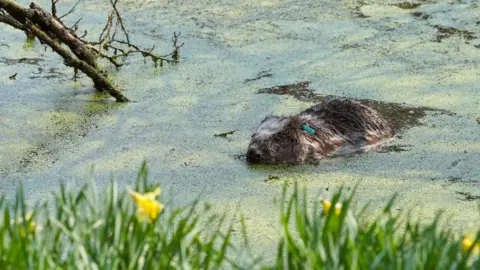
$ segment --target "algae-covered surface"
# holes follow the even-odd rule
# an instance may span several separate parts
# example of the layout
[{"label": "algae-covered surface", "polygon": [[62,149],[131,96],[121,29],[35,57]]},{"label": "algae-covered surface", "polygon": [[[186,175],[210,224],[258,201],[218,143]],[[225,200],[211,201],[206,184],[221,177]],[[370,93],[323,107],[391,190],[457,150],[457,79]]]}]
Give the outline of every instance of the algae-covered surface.
[{"label": "algae-covered surface", "polygon": [[[83,77],[73,82],[73,71],[63,65],[61,59],[37,42],[25,43],[26,35],[0,24],[0,191],[12,199],[19,181],[23,180],[27,196],[31,201],[48,198],[60,181],[77,187],[88,179],[90,166],[94,165],[97,183],[102,186],[112,174],[122,186],[132,184],[142,160],[148,159],[150,179],[164,186],[164,195],[180,205],[190,202],[200,194],[218,210],[240,208],[245,215],[247,227],[256,249],[273,254],[278,231],[277,206],[272,202],[279,194],[283,183],[297,182],[308,189],[313,201],[318,195],[326,197],[341,186],[351,188],[358,183],[357,198],[361,204],[370,202],[372,211],[378,211],[394,193],[398,193],[397,211],[416,209],[424,220],[430,220],[438,210],[445,210],[446,225],[459,231],[479,224],[480,168],[480,95],[480,5],[474,1],[304,1],[298,0],[244,1],[123,1],[119,6],[132,39],[144,48],[154,45],[160,54],[171,51],[170,39],[174,31],[181,31],[181,64],[156,68],[139,57],[130,58],[125,66],[111,75],[134,103],[116,104],[106,95],[94,91],[90,79]],[[244,157],[251,133],[267,114],[295,114],[325,98],[333,96],[354,98],[369,103],[387,116],[398,129],[399,136],[384,151],[324,160],[319,166],[247,166]],[[109,10],[108,1],[87,0],[82,2],[67,21],[70,25],[83,16],[80,31],[88,30],[87,38],[94,39],[101,30]],[[66,11],[75,1],[62,1],[59,12]],[[49,1],[39,1],[42,6],[49,7]],[[233,131],[230,135],[214,136]]]}]

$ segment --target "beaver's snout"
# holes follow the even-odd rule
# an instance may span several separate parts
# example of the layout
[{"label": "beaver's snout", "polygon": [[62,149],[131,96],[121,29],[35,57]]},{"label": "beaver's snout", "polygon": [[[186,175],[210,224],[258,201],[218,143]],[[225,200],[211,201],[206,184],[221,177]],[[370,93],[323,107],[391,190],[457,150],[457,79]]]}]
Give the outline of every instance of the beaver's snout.
[{"label": "beaver's snout", "polygon": [[247,155],[246,156],[247,162],[252,163],[259,163],[262,159],[262,153],[258,150],[252,148],[247,151]]}]

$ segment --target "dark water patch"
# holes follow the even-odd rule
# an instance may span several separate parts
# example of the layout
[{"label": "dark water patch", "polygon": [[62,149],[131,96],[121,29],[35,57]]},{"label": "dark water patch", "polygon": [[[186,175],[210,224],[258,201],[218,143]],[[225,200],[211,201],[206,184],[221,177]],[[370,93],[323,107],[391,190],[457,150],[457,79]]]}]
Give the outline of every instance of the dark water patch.
[{"label": "dark water patch", "polygon": [[370,16],[368,16],[363,13],[358,9],[356,9],[358,10],[354,12],[354,15],[359,18],[370,18]]},{"label": "dark water patch", "polygon": [[[457,183],[462,182],[462,178],[460,177],[450,177],[446,180],[448,181],[444,184],[442,184],[442,188],[443,187],[445,188]],[[434,180],[433,178],[432,180]]]},{"label": "dark water patch", "polygon": [[[403,104],[379,101],[368,99],[356,99],[359,101],[374,108],[382,115],[398,130],[415,126],[420,126],[424,125],[420,120],[426,116],[427,112],[432,112],[438,114],[444,114],[452,116],[456,114],[450,111],[426,107],[410,107]],[[346,97],[331,95],[323,95],[315,93],[313,90],[309,89],[310,82],[302,82],[294,84],[277,86],[269,88],[260,89],[257,93],[260,94],[266,94],[287,95],[291,96],[300,101],[319,103],[332,99],[341,99]]]},{"label": "dark water patch", "polygon": [[460,30],[456,28],[447,26],[436,25],[432,26],[437,30],[438,33],[435,41],[440,43],[444,39],[448,38],[452,36],[457,35],[465,39],[466,40],[471,40],[476,38],[476,37],[473,32],[465,30]]},{"label": "dark water patch", "polygon": [[101,103],[99,104],[106,103],[111,103],[116,101],[109,99],[111,96],[110,97],[108,93],[102,91],[98,91],[95,87],[87,88],[90,86],[87,86],[83,89],[79,90],[76,90],[70,94],[74,95],[72,96],[90,96],[94,95],[100,98],[103,98],[103,100],[99,99],[93,100],[88,101],[88,102],[93,103]]},{"label": "dark water patch", "polygon": [[422,5],[423,4],[418,3],[402,2],[404,3],[400,3],[393,5],[396,6],[402,9],[414,9]]},{"label": "dark water patch", "polygon": [[0,58],[0,63],[8,65],[22,64],[39,65],[39,63],[44,61],[43,59],[39,58],[20,58],[16,59],[3,57],[4,58]]},{"label": "dark water patch", "polygon": [[416,12],[411,13],[411,15],[417,18],[424,20],[426,20],[430,18],[430,15],[426,14],[423,12],[418,11]]},{"label": "dark water patch", "polygon": [[38,67],[37,72],[33,72],[34,75],[28,77],[28,78],[33,79],[42,78],[46,79],[61,78],[66,76],[64,73],[60,72],[58,68],[50,68],[46,70],[44,68],[40,67]]},{"label": "dark water patch", "polygon": [[258,73],[255,78],[247,79],[243,82],[246,83],[248,83],[254,81],[264,78],[268,77],[272,77],[273,75],[267,71],[262,71]]},{"label": "dark water patch", "polygon": [[461,162],[467,159],[465,158],[461,159],[459,159],[452,162],[450,166],[449,165],[448,169],[451,169],[455,167]]},{"label": "dark water patch", "polygon": [[349,44],[344,44],[340,46],[340,48],[345,50],[347,49],[351,49],[362,48],[363,46],[357,43],[353,43]]},{"label": "dark water patch", "polygon": [[448,180],[449,182],[456,183],[462,180],[462,178],[460,177],[449,177]]},{"label": "dark water patch", "polygon": [[43,157],[52,155],[52,151],[47,149],[46,144],[42,143],[37,144],[39,145],[34,146],[24,153],[18,163],[18,167],[16,168],[16,172],[24,172],[29,171],[29,167],[33,165],[37,165],[41,164],[44,166],[49,166],[51,163],[52,165],[59,159],[55,157],[51,159],[46,159]]},{"label": "dark water patch", "polygon": [[246,154],[236,154],[235,156],[234,154],[234,159],[237,160],[243,161],[246,162]]},{"label": "dark water patch", "polygon": [[362,18],[367,18],[371,17],[366,15],[360,10],[364,3],[362,2],[360,2],[360,5],[355,8],[355,12],[353,12],[353,14],[355,17]]},{"label": "dark water patch", "polygon": [[44,76],[30,76],[27,78],[32,79],[36,79],[40,78],[45,79],[50,79],[59,78],[62,76],[54,75],[46,75]]},{"label": "dark water patch", "polygon": [[469,192],[463,192],[457,191],[455,192],[463,197],[459,199],[463,201],[469,201],[480,200],[480,196],[478,195],[473,195]]},{"label": "dark water patch", "polygon": [[284,95],[288,95],[292,96],[298,100],[303,101],[315,102],[318,101],[326,101],[328,96],[322,96],[317,94],[313,92],[313,90],[308,89],[310,82],[306,82],[302,82],[294,84],[276,86],[268,88],[263,88],[258,91],[257,94],[269,94]]},{"label": "dark water patch", "polygon": [[[248,163],[245,161],[249,169],[260,170],[265,170],[265,172],[270,172],[274,170],[279,170],[279,172],[285,172],[286,169],[291,168],[295,168],[303,165],[304,166],[312,166],[312,164],[293,164],[287,163],[283,164],[258,164]],[[318,166],[320,163],[315,165],[313,166]]]},{"label": "dark water patch", "polygon": [[238,160],[246,164],[249,168],[253,168],[257,170],[260,169],[265,169],[269,171],[272,169],[283,169],[291,167],[297,167],[300,165],[296,164],[259,164],[247,163],[246,154],[247,153],[243,153],[239,154],[233,155],[234,160]]}]

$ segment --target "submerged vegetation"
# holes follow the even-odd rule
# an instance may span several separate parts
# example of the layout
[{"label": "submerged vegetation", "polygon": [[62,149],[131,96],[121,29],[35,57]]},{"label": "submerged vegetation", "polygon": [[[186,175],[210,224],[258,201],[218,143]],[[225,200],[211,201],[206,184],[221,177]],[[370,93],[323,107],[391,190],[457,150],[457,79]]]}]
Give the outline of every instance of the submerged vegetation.
[{"label": "submerged vegetation", "polygon": [[19,188],[13,204],[8,204],[3,196],[0,202],[0,269],[233,269],[445,269],[480,269],[480,230],[462,237],[439,226],[440,214],[430,224],[423,224],[399,213],[392,212],[393,198],[378,216],[367,218],[367,208],[356,211],[352,204],[354,200],[339,191],[329,200],[307,201],[306,191],[284,187],[280,201],[280,225],[283,233],[279,236],[276,258],[267,262],[252,256],[249,245],[248,232],[241,216],[240,221],[243,240],[242,245],[232,240],[233,222],[227,222],[228,214],[216,215],[209,206],[196,200],[189,206],[178,208],[159,202],[160,187],[149,183],[147,169],[143,163],[134,186],[130,189],[120,189],[113,179],[104,190],[97,190],[93,178],[79,190],[71,190],[62,185],[54,196],[53,204],[43,203],[30,207],[26,205],[23,190]]}]

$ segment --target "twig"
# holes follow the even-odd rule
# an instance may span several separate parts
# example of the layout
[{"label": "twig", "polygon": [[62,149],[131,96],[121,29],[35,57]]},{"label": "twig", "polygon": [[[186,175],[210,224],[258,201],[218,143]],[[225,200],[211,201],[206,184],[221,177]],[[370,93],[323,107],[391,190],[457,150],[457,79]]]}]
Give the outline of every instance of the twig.
[{"label": "twig", "polygon": [[[135,53],[141,53],[145,55],[143,56],[149,56],[158,58],[169,63],[174,63],[178,62],[178,59],[168,59],[165,57],[172,56],[172,55],[174,52],[164,55],[160,56],[155,55],[150,52],[153,50],[154,46],[149,50],[148,51],[144,50],[143,50],[137,46],[128,43],[124,41],[119,40],[115,40],[112,42],[116,42],[118,43],[127,45],[135,49],[134,51],[132,50],[127,51],[126,54]],[[175,48],[178,49],[184,45],[182,44],[178,47]]]},{"label": "twig", "polygon": [[122,44],[128,45],[128,47],[132,47],[138,52],[144,53],[150,56],[152,56],[151,52],[153,51],[154,47],[154,46],[149,50],[143,50],[141,49],[137,46],[121,40],[112,40],[112,42],[116,42]]},{"label": "twig", "polygon": [[56,3],[60,0],[51,0],[51,13],[54,18],[58,17],[56,15],[57,12],[56,7]]},{"label": "twig", "polygon": [[179,57],[179,50],[184,44],[183,42],[179,47],[177,44],[178,38],[181,34],[179,31],[178,35],[175,31],[172,40],[174,49],[171,55],[174,60],[178,61]]},{"label": "twig", "polygon": [[[126,51],[114,46],[110,45],[108,45],[108,47],[123,52],[120,54],[116,55],[116,57],[125,57],[131,54],[135,54],[138,53],[142,54],[143,57],[150,57],[154,63],[155,67],[156,66],[158,65],[158,61],[160,61],[160,66],[162,66],[163,62],[172,63],[178,63],[178,59],[169,59],[165,57],[171,56],[174,52],[171,53],[167,55],[162,56],[158,56],[154,54],[153,54],[149,51],[143,50],[132,44],[130,44],[130,47],[132,47],[136,50],[130,50]],[[115,42],[123,44],[127,44],[126,42],[122,41],[115,40],[114,42]]]},{"label": "twig", "polygon": [[[130,44],[130,41],[129,36],[123,24],[123,21],[121,16],[117,9],[116,4],[118,0],[112,1],[114,0],[110,0],[110,4],[111,3],[113,8],[115,12],[115,14],[117,18],[117,23],[119,23],[126,38],[128,44]],[[114,38],[113,36],[112,39]]]},{"label": "twig", "polygon": [[102,57],[106,59],[117,68],[121,67],[122,66],[124,65],[119,63],[116,60],[117,56],[110,56],[101,52],[99,52],[99,55]]},{"label": "twig", "polygon": [[[173,45],[173,49],[171,53],[164,55],[157,55],[153,53],[154,46],[149,49],[143,49],[131,43],[127,32],[123,24],[122,18],[118,16],[120,15],[116,5],[119,0],[110,0],[113,10],[108,16],[107,21],[98,38],[98,42],[93,42],[82,40],[85,44],[92,45],[91,48],[98,45],[98,49],[95,47],[95,52],[101,57],[106,59],[111,63],[117,67],[122,65],[115,60],[119,57],[126,57],[131,54],[140,53],[144,57],[150,57],[156,66],[159,60],[162,66],[164,61],[168,63],[179,63],[179,49],[185,44],[178,45],[178,39],[181,33],[174,32],[174,35],[172,39]],[[116,38],[117,28],[118,25],[120,25],[124,34],[125,34],[126,40],[120,40]],[[110,49],[114,51],[114,56],[105,53],[101,53],[102,50],[108,51]],[[127,45],[128,50],[116,45]],[[115,17],[117,22],[113,30],[113,21]],[[116,53],[120,51],[120,55]]]},{"label": "twig", "polygon": [[[110,31],[113,19],[113,10],[109,15],[107,21],[107,22],[100,35],[99,34],[99,39],[98,43],[94,42],[89,42],[89,44],[95,45],[102,44],[105,40]],[[105,37],[102,36],[105,34]]]},{"label": "twig", "polygon": [[76,21],[72,27],[69,28],[72,29],[75,33],[78,28],[78,23],[84,18],[82,17]]},{"label": "twig", "polygon": [[84,30],[84,34],[80,37],[78,38],[84,38],[87,34],[88,33],[87,30]]},{"label": "twig", "polygon": [[76,7],[80,1],[81,0],[77,0],[70,10],[66,13],[58,18],[61,19],[69,15],[70,14],[75,11]]}]

